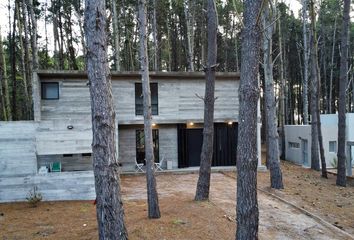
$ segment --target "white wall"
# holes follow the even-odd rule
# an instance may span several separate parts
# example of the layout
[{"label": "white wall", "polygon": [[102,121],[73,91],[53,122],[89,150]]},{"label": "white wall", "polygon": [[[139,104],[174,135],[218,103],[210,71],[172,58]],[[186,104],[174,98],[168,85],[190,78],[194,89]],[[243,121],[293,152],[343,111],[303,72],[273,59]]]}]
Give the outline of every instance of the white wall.
[{"label": "white wall", "polygon": [[[310,167],[311,155],[311,126],[309,125],[286,125],[285,128],[285,135],[286,155],[286,159],[297,164],[303,165],[302,150],[301,139],[304,139],[308,141],[308,164]],[[289,142],[295,143],[299,143],[299,148],[294,148],[289,146]]]}]

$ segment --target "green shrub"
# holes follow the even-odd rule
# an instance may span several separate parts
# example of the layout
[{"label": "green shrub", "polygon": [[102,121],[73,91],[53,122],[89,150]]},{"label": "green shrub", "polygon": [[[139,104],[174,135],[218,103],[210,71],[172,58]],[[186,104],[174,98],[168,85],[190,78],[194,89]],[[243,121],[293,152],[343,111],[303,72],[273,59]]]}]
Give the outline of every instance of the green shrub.
[{"label": "green shrub", "polygon": [[338,158],[334,157],[331,163],[332,167],[336,169],[337,169],[337,163],[338,165],[337,159]]}]

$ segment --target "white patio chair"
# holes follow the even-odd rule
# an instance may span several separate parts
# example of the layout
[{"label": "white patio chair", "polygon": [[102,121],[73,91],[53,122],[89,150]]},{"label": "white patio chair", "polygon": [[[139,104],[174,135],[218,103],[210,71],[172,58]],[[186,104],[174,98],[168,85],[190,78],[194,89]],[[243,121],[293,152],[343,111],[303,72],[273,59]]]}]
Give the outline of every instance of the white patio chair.
[{"label": "white patio chair", "polygon": [[165,160],[165,156],[164,155],[158,163],[154,162],[156,163],[154,163],[156,171],[163,171],[164,169],[163,170],[162,166]]},{"label": "white patio chair", "polygon": [[135,172],[144,172],[143,168],[144,164],[142,163],[138,163],[135,157]]}]

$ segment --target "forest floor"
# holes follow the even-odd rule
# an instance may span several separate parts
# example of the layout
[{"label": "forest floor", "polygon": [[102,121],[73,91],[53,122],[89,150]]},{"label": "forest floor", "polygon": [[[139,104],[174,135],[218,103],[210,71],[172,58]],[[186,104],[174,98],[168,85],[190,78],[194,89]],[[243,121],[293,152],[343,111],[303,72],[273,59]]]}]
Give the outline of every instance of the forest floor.
[{"label": "forest floor", "polygon": [[[211,201],[198,203],[193,200],[198,174],[159,174],[157,178],[161,213],[163,217],[153,220],[147,220],[146,189],[145,176],[122,176],[122,190],[126,219],[126,225],[131,239],[233,239],[235,235],[235,228],[236,176],[235,172],[212,173],[211,185]],[[94,201],[62,201],[60,202],[42,202],[35,208],[29,207],[27,203],[18,203],[0,204],[0,239],[97,239],[97,228]],[[281,191],[269,189],[269,172],[262,172],[258,174],[258,188],[270,192],[320,217],[336,227],[354,235],[354,181],[350,180],[347,188],[335,187],[335,177],[331,174],[328,179],[320,179],[320,173],[284,162],[282,161],[285,189]],[[260,239],[350,239],[333,228],[329,227],[301,211],[259,190],[258,195],[260,214],[260,224],[259,231]]]}]

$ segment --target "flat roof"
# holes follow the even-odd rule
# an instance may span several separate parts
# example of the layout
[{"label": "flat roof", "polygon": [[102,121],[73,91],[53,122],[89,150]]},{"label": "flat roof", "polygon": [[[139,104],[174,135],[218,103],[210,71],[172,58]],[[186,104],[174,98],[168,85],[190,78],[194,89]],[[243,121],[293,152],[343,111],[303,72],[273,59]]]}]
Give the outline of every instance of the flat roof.
[{"label": "flat roof", "polygon": [[[55,78],[61,78],[82,79],[88,79],[86,71],[62,70],[40,70],[36,72],[40,78],[48,78],[46,79]],[[205,72],[157,72],[151,71],[149,76],[153,79],[205,79]],[[126,79],[127,78],[140,78],[141,76],[140,72],[136,71],[125,71],[121,72],[113,71],[111,73],[112,80],[118,80],[122,78]],[[227,79],[240,80],[240,73],[236,72],[216,72],[216,79]]]}]

